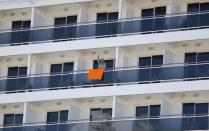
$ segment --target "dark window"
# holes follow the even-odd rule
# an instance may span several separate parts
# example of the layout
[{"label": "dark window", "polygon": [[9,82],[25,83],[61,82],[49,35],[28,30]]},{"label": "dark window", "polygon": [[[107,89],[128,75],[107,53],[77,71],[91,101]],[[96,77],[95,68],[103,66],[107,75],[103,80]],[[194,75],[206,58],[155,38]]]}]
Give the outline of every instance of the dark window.
[{"label": "dark window", "polygon": [[209,62],[209,52],[204,52],[206,53],[198,53],[197,60],[197,62]]},{"label": "dark window", "polygon": [[64,63],[63,67],[64,65],[63,69],[63,72],[72,72],[74,68],[74,63],[72,62],[68,62],[70,63]]},{"label": "dark window", "polygon": [[53,64],[51,65],[51,69],[50,73],[61,73],[62,71],[62,64]]},{"label": "dark window", "polygon": [[160,116],[160,105],[151,105],[150,108],[150,117],[156,117]]},{"label": "dark window", "polygon": [[195,111],[195,107],[194,109],[195,104],[193,103],[186,103],[184,104],[183,105],[183,115],[194,115]]},{"label": "dark window", "polygon": [[156,7],[155,10],[155,16],[162,16],[166,15],[166,7],[164,6],[162,7]]},{"label": "dark window", "polygon": [[200,6],[200,11],[209,11],[209,3],[201,3]]},{"label": "dark window", "polygon": [[97,13],[97,22],[103,22],[108,20],[108,14],[106,13]]},{"label": "dark window", "polygon": [[54,25],[65,25],[66,23],[66,17],[58,17],[60,18],[55,18],[55,22]]},{"label": "dark window", "polygon": [[9,67],[8,70],[8,75],[9,79],[10,77],[14,77],[18,76],[18,67]]},{"label": "dark window", "polygon": [[68,111],[67,110],[63,110],[63,111],[52,112],[48,112],[47,115],[47,122],[50,123],[57,123],[64,122],[68,121]]},{"label": "dark window", "polygon": [[185,63],[196,63],[197,61],[197,53],[186,53],[185,56]]},{"label": "dark window", "polygon": [[199,12],[199,3],[191,3],[193,4],[188,4],[188,9],[187,9],[189,13],[195,12]]},{"label": "dark window", "polygon": [[196,103],[195,114],[198,115],[199,114],[200,115],[204,115],[208,114],[208,103],[198,103],[197,105]]},{"label": "dark window", "polygon": [[76,15],[74,16],[67,16],[67,24],[76,24],[77,22],[77,16]]},{"label": "dark window", "polygon": [[112,13],[108,13],[108,19],[106,20],[110,21],[113,21],[118,19],[118,12],[110,12]]},{"label": "dark window", "polygon": [[[114,69],[114,60],[105,60],[105,65],[106,69]],[[95,60],[93,62],[93,69],[97,69],[98,67],[98,62],[99,61]]]},{"label": "dark window", "polygon": [[159,105],[151,105],[149,106],[142,106],[136,107],[136,117],[144,118],[145,116],[145,118],[150,117],[156,117],[160,116],[160,110],[161,106]]},{"label": "dark window", "polygon": [[58,64],[53,64],[51,65],[51,69],[50,73],[61,73],[68,72],[72,72],[74,68],[74,62],[66,62],[68,63]]},{"label": "dark window", "polygon": [[4,126],[8,126],[11,125],[9,126],[14,125],[21,125],[23,121],[23,114],[5,114],[4,117]]},{"label": "dark window", "polygon": [[152,59],[152,65],[155,66],[159,66],[163,64],[163,55],[158,55],[160,56],[153,56]]},{"label": "dark window", "polygon": [[203,11],[201,12],[205,11],[209,11],[209,3],[208,2],[206,3],[196,3],[188,4],[188,9],[187,10],[189,13]]},{"label": "dark window", "polygon": [[8,70],[8,76],[9,78],[13,77],[22,76],[26,76],[27,74],[27,67],[9,67]]},{"label": "dark window", "polygon": [[141,16],[144,17],[149,17],[158,16],[162,16],[166,15],[166,6],[162,6],[162,7],[151,8],[147,9],[142,9],[142,11]]},{"label": "dark window", "polygon": [[154,15],[154,9],[152,8],[148,9],[142,9],[142,15],[140,16],[145,17],[153,17]]},{"label": "dark window", "polygon": [[148,67],[146,66],[150,67],[152,63],[151,61],[151,57],[140,57],[139,60],[139,66],[142,67]]},{"label": "dark window", "polygon": [[58,112],[48,112],[47,115],[47,122],[50,123],[57,123],[58,121],[58,114],[59,116]]},{"label": "dark window", "polygon": [[31,21],[29,20],[27,21],[12,21],[12,29],[15,30],[25,29],[29,29],[31,25]]},{"label": "dark window", "polygon": [[70,16],[64,17],[55,18],[55,22],[54,25],[61,25],[72,24],[76,24],[77,22],[77,17],[75,14],[74,16]]},{"label": "dark window", "polygon": [[146,67],[157,66],[161,66],[163,63],[163,55],[156,55],[158,56],[144,57],[140,57],[139,60],[139,67]]},{"label": "dark window", "polygon": [[23,120],[23,114],[16,114],[15,117],[15,125],[19,125],[22,124]]},{"label": "dark window", "polygon": [[66,110],[64,111],[60,111],[60,122],[64,122],[68,121],[68,111]]},{"label": "dark window", "polygon": [[148,111],[148,106],[142,106],[140,107],[136,107],[136,117],[148,117],[149,116]]}]

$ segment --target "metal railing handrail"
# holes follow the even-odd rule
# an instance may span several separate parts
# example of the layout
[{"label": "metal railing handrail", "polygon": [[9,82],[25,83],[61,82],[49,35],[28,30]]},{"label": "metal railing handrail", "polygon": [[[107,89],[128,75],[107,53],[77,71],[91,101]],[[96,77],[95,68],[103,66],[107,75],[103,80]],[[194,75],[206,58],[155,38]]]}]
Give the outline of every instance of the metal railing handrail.
[{"label": "metal railing handrail", "polygon": [[54,125],[72,124],[79,123],[81,124],[86,123],[92,123],[105,122],[109,122],[130,121],[135,121],[152,120],[160,120],[165,119],[182,118],[196,118],[205,117],[209,117],[209,115],[205,113],[204,114],[200,114],[196,115],[192,114],[193,115],[185,115],[181,114],[177,115],[164,115],[149,117],[121,117],[106,119],[97,119],[95,120],[87,119],[71,120],[59,122],[41,122],[25,123],[20,124],[6,125],[0,125],[0,128],[8,128],[19,127],[36,126]]}]

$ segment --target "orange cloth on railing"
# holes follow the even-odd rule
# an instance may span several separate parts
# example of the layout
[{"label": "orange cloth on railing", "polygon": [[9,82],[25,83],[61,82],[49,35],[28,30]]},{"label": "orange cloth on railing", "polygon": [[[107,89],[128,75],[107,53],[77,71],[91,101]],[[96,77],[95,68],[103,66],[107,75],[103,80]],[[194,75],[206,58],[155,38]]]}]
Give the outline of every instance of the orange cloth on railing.
[{"label": "orange cloth on railing", "polygon": [[94,69],[89,71],[88,75],[88,79],[91,80],[102,80],[103,78],[105,69],[101,68],[99,69]]}]

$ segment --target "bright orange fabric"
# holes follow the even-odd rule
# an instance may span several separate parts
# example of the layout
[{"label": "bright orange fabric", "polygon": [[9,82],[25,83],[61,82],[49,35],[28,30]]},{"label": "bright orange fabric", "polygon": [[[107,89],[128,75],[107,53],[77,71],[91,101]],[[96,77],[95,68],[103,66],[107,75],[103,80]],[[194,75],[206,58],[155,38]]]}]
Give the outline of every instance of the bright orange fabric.
[{"label": "bright orange fabric", "polygon": [[99,69],[94,69],[89,71],[88,75],[88,79],[91,80],[102,80],[103,78],[105,69],[101,69],[103,68]]}]

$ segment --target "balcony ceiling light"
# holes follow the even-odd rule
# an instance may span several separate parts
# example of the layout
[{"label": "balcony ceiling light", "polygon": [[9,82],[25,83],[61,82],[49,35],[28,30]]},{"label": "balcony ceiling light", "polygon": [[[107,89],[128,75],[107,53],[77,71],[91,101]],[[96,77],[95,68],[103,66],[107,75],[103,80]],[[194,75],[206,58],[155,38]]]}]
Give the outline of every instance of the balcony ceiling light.
[{"label": "balcony ceiling light", "polygon": [[25,12],[23,12],[22,15],[23,16],[27,15],[27,13]]},{"label": "balcony ceiling light", "polygon": [[101,5],[97,4],[96,3],[95,8],[99,8],[100,6]]},{"label": "balcony ceiling light", "polygon": [[100,99],[100,102],[105,102],[106,100],[107,99],[104,98]]},{"label": "balcony ceiling light", "polygon": [[199,95],[199,93],[195,93],[194,92],[193,97],[198,97]]},{"label": "balcony ceiling light", "polygon": [[17,59],[18,61],[22,61],[24,59],[22,57]]},{"label": "balcony ceiling light", "polygon": [[109,3],[105,6],[110,7],[112,6],[112,3]]},{"label": "balcony ceiling light", "polygon": [[15,110],[16,109],[19,108],[19,105],[14,105]]},{"label": "balcony ceiling light", "polygon": [[10,62],[11,60],[12,59],[8,58],[7,57],[6,62]]},{"label": "balcony ceiling light", "polygon": [[63,54],[60,54],[59,57],[61,58],[63,58],[67,55]]},{"label": "balcony ceiling light", "polygon": [[151,0],[151,2],[157,2],[157,0]]},{"label": "balcony ceiling light", "polygon": [[62,102],[58,101],[60,102],[56,102],[56,105],[62,105]]},{"label": "balcony ceiling light", "polygon": [[188,44],[184,44],[181,46],[186,47],[188,46]]},{"label": "balcony ceiling light", "polygon": [[14,16],[15,14],[13,11],[10,15],[10,16]]},{"label": "balcony ceiling light", "polygon": [[148,50],[150,51],[154,50],[154,47],[149,47]]},{"label": "balcony ceiling light", "polygon": [[63,9],[65,12],[69,11],[69,8],[65,8]]},{"label": "balcony ceiling light", "polygon": [[201,43],[196,43],[195,46],[197,47],[201,46]]},{"label": "balcony ceiling light", "polygon": [[4,105],[3,104],[2,109],[6,109],[7,107],[8,106]]},{"label": "balcony ceiling light", "polygon": [[146,100],[150,100],[151,98],[151,96],[146,96],[145,98]]}]

